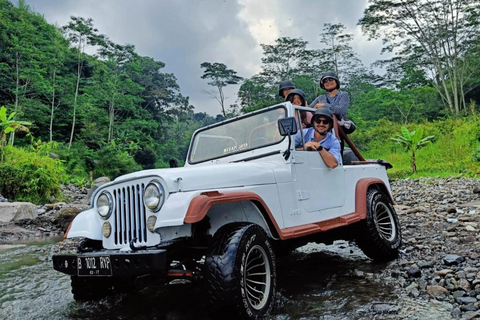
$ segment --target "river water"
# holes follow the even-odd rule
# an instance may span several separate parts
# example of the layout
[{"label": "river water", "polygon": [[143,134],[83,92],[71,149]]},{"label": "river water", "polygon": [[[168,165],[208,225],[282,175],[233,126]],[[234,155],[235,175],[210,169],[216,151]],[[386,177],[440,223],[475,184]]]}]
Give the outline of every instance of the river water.
[{"label": "river water", "polygon": [[[278,260],[278,289],[276,313],[268,318],[276,320],[299,319],[305,320],[314,319],[334,320],[340,319],[449,319],[448,305],[430,301],[417,301],[412,298],[395,294],[392,287],[379,280],[384,266],[371,263],[357,248],[340,241],[331,246],[310,244]],[[167,286],[159,286],[144,289],[133,295],[123,295],[105,298],[95,302],[75,302],[71,293],[69,276],[53,270],[51,257],[55,243],[61,239],[52,238],[46,241],[0,245],[0,319],[8,320],[59,319],[163,319],[167,320],[188,319],[209,319],[205,296],[200,289],[188,283],[178,283]]]}]

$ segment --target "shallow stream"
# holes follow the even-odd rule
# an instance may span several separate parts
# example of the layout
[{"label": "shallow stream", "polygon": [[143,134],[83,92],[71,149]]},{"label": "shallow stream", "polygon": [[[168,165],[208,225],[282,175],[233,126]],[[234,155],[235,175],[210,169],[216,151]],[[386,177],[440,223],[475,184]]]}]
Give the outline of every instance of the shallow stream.
[{"label": "shallow stream", "polygon": [[[407,296],[396,296],[392,287],[379,280],[384,265],[374,265],[355,247],[341,241],[331,246],[317,245],[307,245],[287,256],[278,260],[278,281],[277,312],[268,319],[282,320],[291,319],[426,319],[449,319],[448,305],[427,301],[417,301]],[[69,276],[53,270],[51,259],[52,248],[59,239],[50,239],[46,241],[24,243],[0,244],[0,319],[30,320],[37,319],[163,319],[209,319],[205,295],[200,289],[188,283],[181,283],[144,289],[133,295],[122,295],[114,297],[108,297],[96,302],[75,302],[71,293]]]}]

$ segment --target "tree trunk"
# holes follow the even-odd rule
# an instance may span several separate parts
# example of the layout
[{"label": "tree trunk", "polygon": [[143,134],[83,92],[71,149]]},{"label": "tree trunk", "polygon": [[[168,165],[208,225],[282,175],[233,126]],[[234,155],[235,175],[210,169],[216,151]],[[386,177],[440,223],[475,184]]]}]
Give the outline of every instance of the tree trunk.
[{"label": "tree trunk", "polygon": [[50,142],[54,141],[53,140],[53,121],[55,105],[55,84],[56,74],[56,70],[54,67],[53,71],[52,80],[52,99],[51,106],[50,125],[49,132]]},{"label": "tree trunk", "polygon": [[412,152],[412,160],[411,164],[413,172],[414,173],[418,172],[417,171],[415,156],[415,152],[413,150]]},{"label": "tree trunk", "polygon": [[[19,80],[20,75],[19,58],[20,60],[18,51],[16,51],[15,56],[16,79],[16,84],[15,101],[14,112],[18,113],[19,109],[19,89],[20,85]],[[9,143],[12,147],[14,144],[15,135],[15,131],[12,131],[10,135],[9,142]]]},{"label": "tree trunk", "polygon": [[109,104],[109,125],[108,138],[107,142],[110,143],[110,142],[113,138],[113,134],[114,118],[115,110],[113,97]]},{"label": "tree trunk", "polygon": [[70,150],[72,144],[75,126],[76,118],[76,114],[77,100],[79,88],[79,84],[81,77],[82,66],[81,57],[81,42],[80,40],[78,49],[79,51],[77,69],[77,79],[74,98],[73,114],[72,125],[71,134],[68,147],[68,150]]}]

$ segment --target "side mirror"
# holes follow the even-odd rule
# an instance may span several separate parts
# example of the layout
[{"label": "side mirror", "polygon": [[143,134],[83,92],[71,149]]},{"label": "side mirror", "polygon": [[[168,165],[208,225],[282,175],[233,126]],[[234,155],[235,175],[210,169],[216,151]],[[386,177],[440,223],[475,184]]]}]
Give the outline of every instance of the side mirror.
[{"label": "side mirror", "polygon": [[291,135],[296,134],[298,130],[297,125],[295,118],[296,117],[288,117],[286,118],[282,118],[278,120],[278,124],[279,132],[281,136],[287,136]]}]

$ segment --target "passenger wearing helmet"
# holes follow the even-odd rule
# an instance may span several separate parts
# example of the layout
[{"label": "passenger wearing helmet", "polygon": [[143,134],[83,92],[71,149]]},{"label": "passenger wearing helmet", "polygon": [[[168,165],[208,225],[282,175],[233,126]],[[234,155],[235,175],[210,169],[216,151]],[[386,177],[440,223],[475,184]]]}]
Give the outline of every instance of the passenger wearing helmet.
[{"label": "passenger wearing helmet", "polygon": [[320,87],[326,91],[326,93],[319,96],[309,105],[309,107],[316,108],[326,108],[336,115],[338,120],[341,121],[346,119],[347,111],[350,105],[350,98],[348,93],[340,90],[340,82],[338,77],[336,73],[329,71],[322,75],[320,82]]},{"label": "passenger wearing helmet", "polygon": [[[300,89],[292,89],[288,94],[286,97],[286,101],[290,101],[293,105],[302,106],[307,106],[304,92]],[[301,118],[302,128],[306,128],[311,126],[311,122],[312,114],[311,112],[304,111],[300,111]],[[296,112],[295,116],[298,122],[298,117]]]},{"label": "passenger wearing helmet", "polygon": [[292,89],[295,89],[295,86],[292,81],[288,80],[283,80],[285,81],[281,81],[279,85],[279,96],[280,96],[284,99],[288,98],[287,97],[287,96]]},{"label": "passenger wearing helmet", "polygon": [[[341,151],[340,144],[337,138],[332,134],[331,130],[333,127],[333,115],[327,108],[321,108],[316,110],[311,120],[312,127],[306,129],[302,129],[305,143],[305,150],[317,151],[320,155],[326,166],[333,169],[341,162]],[[295,137],[295,148],[303,148],[301,132],[299,130]]]}]

